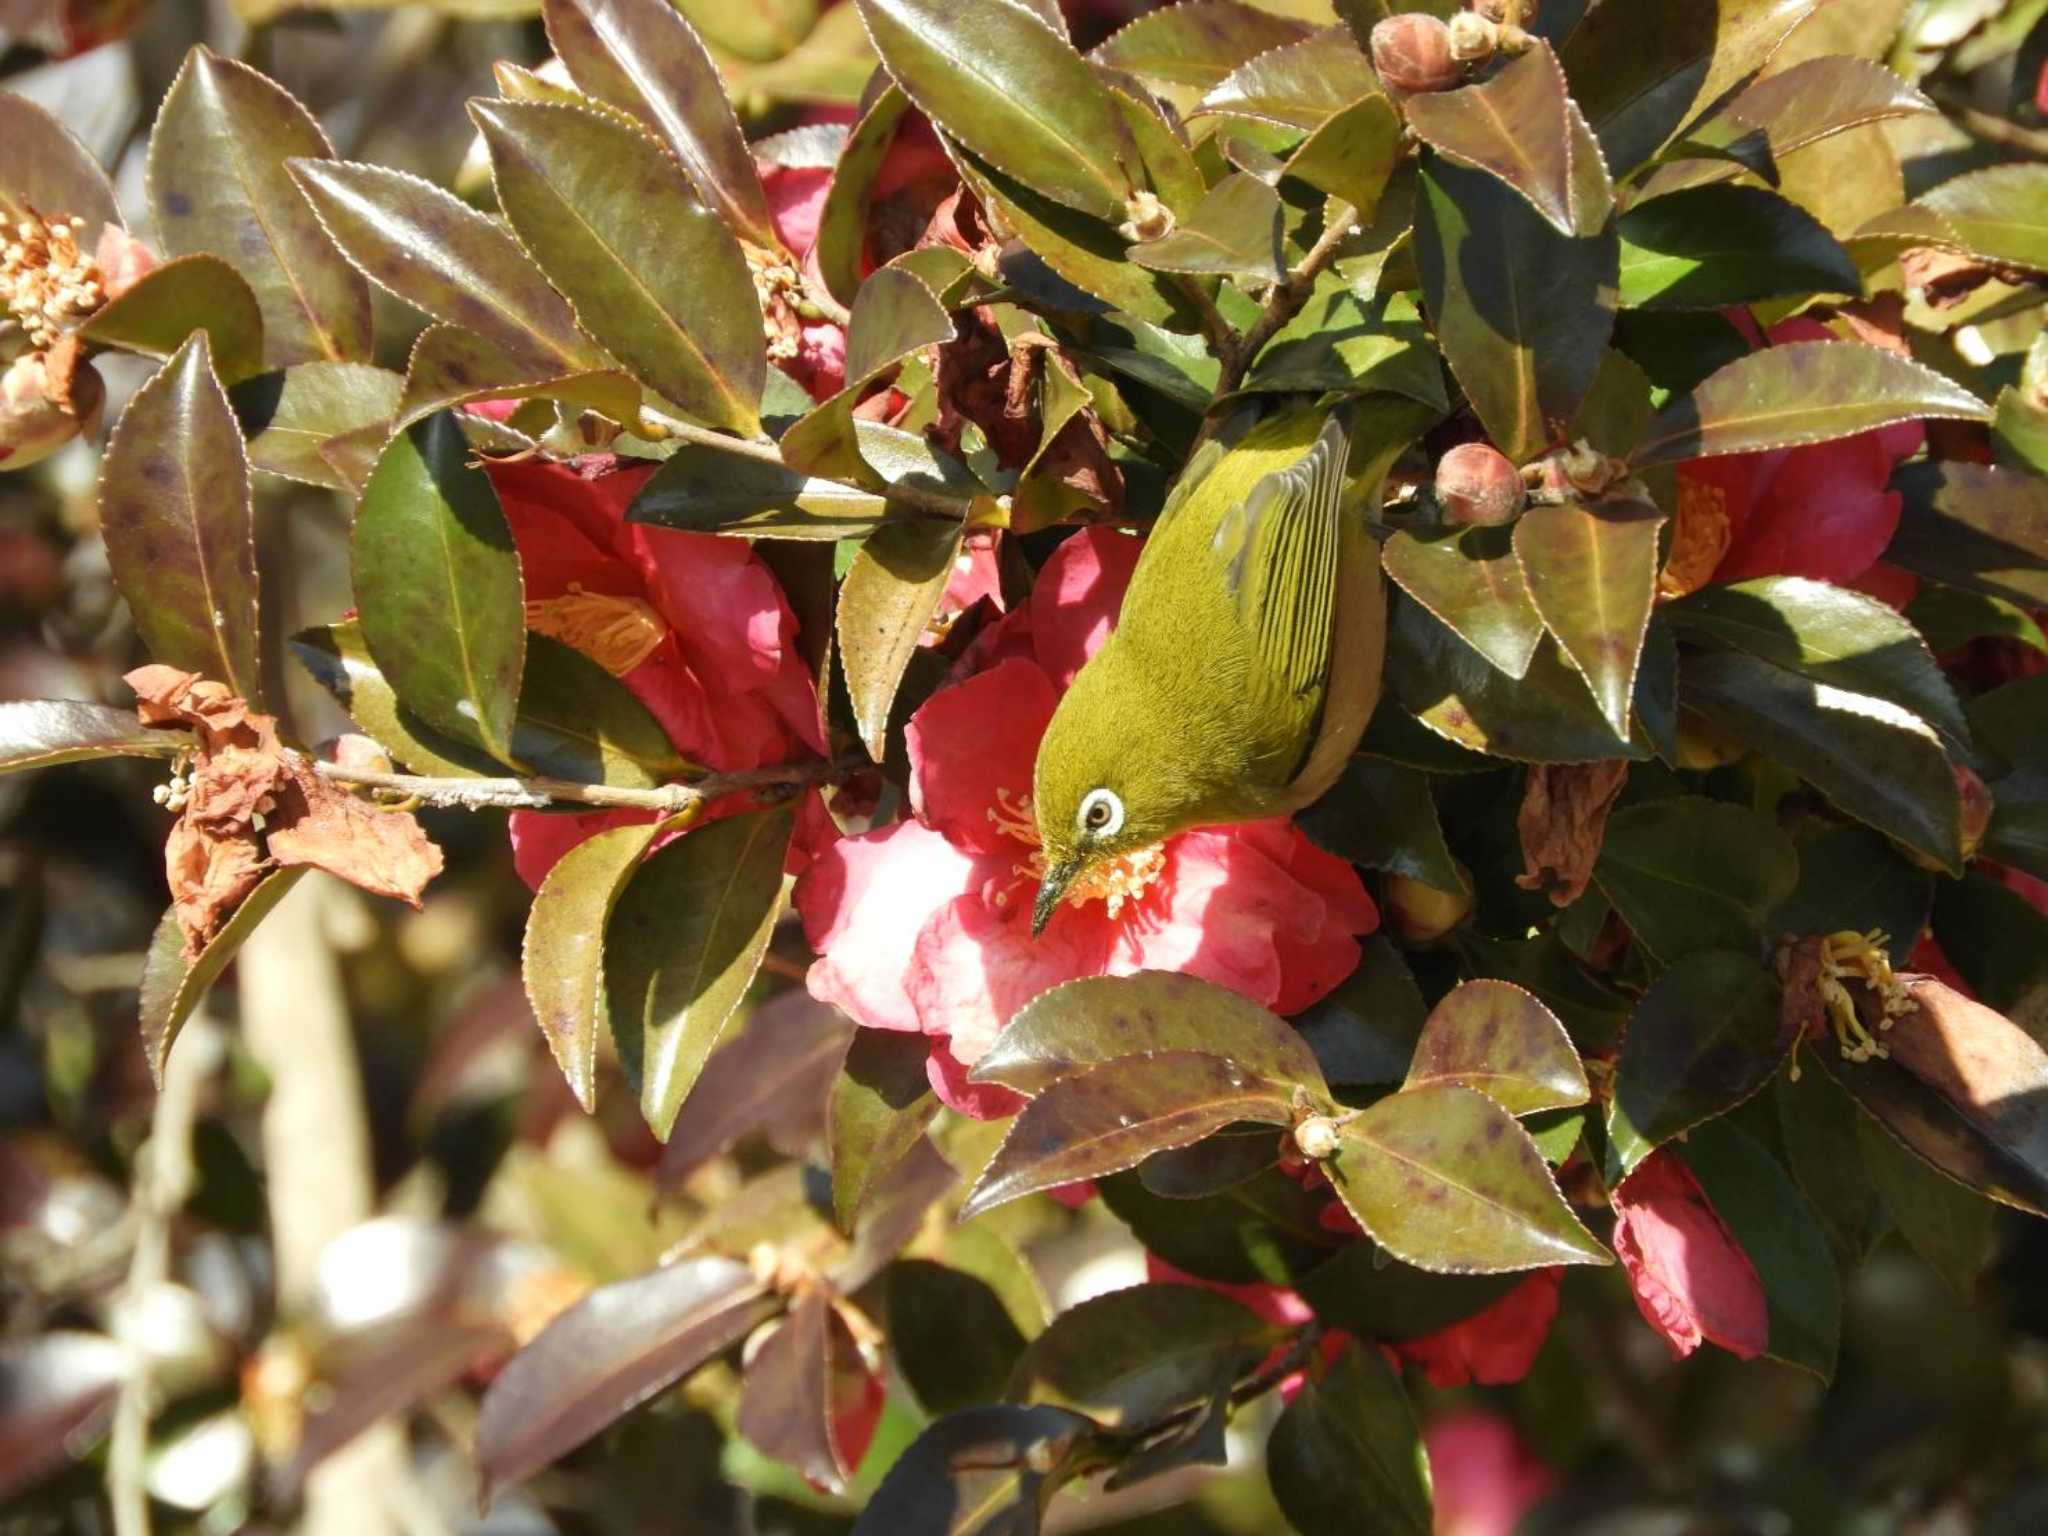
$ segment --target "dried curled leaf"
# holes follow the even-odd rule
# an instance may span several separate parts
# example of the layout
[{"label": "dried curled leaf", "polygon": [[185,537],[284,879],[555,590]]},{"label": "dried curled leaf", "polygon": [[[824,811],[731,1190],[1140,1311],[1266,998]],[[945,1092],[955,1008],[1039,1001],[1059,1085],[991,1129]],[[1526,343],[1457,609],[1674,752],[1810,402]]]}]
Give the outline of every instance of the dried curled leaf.
[{"label": "dried curled leaf", "polygon": [[1534,764],[1529,770],[1517,824],[1526,867],[1515,883],[1524,889],[1545,891],[1555,907],[1568,907],[1585,892],[1600,854],[1608,815],[1627,778],[1627,761],[1618,759],[1580,764]]}]

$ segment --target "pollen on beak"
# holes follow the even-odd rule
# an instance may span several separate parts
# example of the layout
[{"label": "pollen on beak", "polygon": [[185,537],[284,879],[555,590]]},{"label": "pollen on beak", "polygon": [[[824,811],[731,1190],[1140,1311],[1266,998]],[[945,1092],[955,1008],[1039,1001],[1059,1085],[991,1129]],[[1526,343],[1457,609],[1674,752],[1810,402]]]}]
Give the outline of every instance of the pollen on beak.
[{"label": "pollen on beak", "polygon": [[1034,938],[1041,934],[1079,870],[1079,861],[1052,866],[1044,873],[1033,905],[1031,931]]}]

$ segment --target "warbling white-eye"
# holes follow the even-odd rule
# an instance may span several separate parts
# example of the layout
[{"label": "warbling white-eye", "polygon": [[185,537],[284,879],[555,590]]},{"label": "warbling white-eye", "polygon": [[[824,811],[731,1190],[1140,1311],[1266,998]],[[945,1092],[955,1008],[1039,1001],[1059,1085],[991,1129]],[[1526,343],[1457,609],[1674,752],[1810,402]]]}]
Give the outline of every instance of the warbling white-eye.
[{"label": "warbling white-eye", "polygon": [[[1377,702],[1385,638],[1385,599],[1376,543],[1364,525],[1363,491],[1376,492],[1389,460],[1417,429],[1414,404],[1383,396],[1337,408],[1298,399],[1261,418],[1256,405],[1242,409],[1196,450],[1147,538],[1112,634],[1075,677],[1042,738],[1035,767],[1034,808],[1045,867],[1033,914],[1033,932],[1041,932],[1062,898],[1107,866],[1187,829],[1284,815],[1313,801],[1339,777]],[[1353,414],[1368,413],[1369,465],[1351,474]]]}]

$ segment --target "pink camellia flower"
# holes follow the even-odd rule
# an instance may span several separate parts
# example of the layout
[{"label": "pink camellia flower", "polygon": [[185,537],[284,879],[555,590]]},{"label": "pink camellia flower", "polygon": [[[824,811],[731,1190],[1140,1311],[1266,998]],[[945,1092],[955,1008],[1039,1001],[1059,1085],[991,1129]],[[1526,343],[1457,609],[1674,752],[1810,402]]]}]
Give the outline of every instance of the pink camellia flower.
[{"label": "pink camellia flower", "polygon": [[1611,1194],[1617,1218],[1612,1242],[1632,1285],[1640,1312],[1681,1358],[1697,1350],[1703,1338],[1748,1361],[1765,1351],[1769,1332],[1766,1299],[1755,1267],[1713,1207],[1690,1170],[1670,1151],[1659,1149],[1643,1161]]},{"label": "pink camellia flower", "polygon": [[1432,1420],[1423,1431],[1435,1500],[1435,1536],[1510,1536],[1525,1514],[1549,1493],[1556,1480],[1553,1470],[1532,1455],[1511,1423],[1500,1415],[1483,1410],[1466,1410]]},{"label": "pink camellia flower", "polygon": [[1423,1338],[1396,1343],[1393,1348],[1402,1359],[1419,1367],[1436,1387],[1446,1389],[1472,1384],[1487,1386],[1512,1384],[1525,1378],[1546,1340],[1557,1313],[1562,1268],[1553,1267],[1535,1271],[1497,1300],[1459,1322]]},{"label": "pink camellia flower", "polygon": [[[774,577],[745,542],[626,523],[625,510],[654,467],[623,468],[609,455],[593,455],[566,464],[540,458],[492,462],[488,468],[522,559],[529,629],[572,646],[613,674],[651,711],[685,760],[709,769],[740,772],[823,752],[814,683],[794,644],[796,622]],[[650,820],[651,812],[618,811],[587,814],[514,812],[509,822],[519,873],[536,888],[560,855],[598,830]],[[745,802],[707,807],[707,815],[723,814]]]},{"label": "pink camellia flower", "polygon": [[[1800,575],[1841,585],[1858,585],[1883,554],[1898,526],[1902,500],[1888,485],[1895,464],[1920,449],[1925,435],[1920,422],[1911,421],[1845,438],[1775,451],[1704,458],[1677,467],[1677,514],[1671,555],[1662,584],[1668,595],[1683,595],[1709,583],[1728,583],[1770,575]],[[1834,340],[1833,335],[1813,319],[1792,318],[1771,330],[1772,344]],[[1893,578],[1872,584],[1878,596],[1912,595]]]},{"label": "pink camellia flower", "polygon": [[929,1075],[943,1099],[969,1114],[1008,1113],[1018,1102],[1006,1089],[968,1085],[966,1075],[1013,1012],[1050,987],[1078,977],[1159,969],[1185,972],[1227,986],[1284,1015],[1305,1008],[1334,988],[1358,963],[1357,937],[1377,925],[1377,911],[1351,865],[1316,848],[1286,819],[1185,832],[1076,888],[1037,940],[1028,921],[1040,874],[1030,795],[1037,746],[1063,689],[1112,627],[1141,542],[1127,535],[1091,528],[1068,538],[1047,562],[1027,603],[978,636],[960,664],[965,676],[938,691],[912,716],[906,731],[914,818],[825,848],[799,881],[794,900],[818,960],[809,973],[810,990],[868,1027],[918,1031],[933,1038]]}]

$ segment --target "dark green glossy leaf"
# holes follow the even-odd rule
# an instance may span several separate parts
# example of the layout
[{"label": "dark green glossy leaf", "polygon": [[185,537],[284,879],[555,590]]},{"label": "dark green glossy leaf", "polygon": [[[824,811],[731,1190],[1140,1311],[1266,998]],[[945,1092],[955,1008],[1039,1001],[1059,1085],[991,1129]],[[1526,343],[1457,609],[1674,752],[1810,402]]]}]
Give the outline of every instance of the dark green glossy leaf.
[{"label": "dark green glossy leaf", "polygon": [[1388,439],[1400,439],[1386,451],[1394,454],[1448,409],[1440,359],[1410,295],[1393,294],[1362,304],[1337,274],[1325,272],[1299,315],[1279,331],[1263,350],[1241,389],[1247,392],[1339,390],[1362,396],[1382,392],[1406,397],[1406,401],[1376,401],[1391,419],[1387,424]]},{"label": "dark green glossy leaf", "polygon": [[1324,1168],[1348,1209],[1380,1246],[1416,1267],[1447,1273],[1492,1273],[1558,1264],[1611,1262],[1610,1254],[1585,1231],[1564,1200],[1541,1154],[1509,1113],[1483,1094],[1450,1083],[1400,1090],[1342,1123],[1339,1152]]},{"label": "dark green glossy leaf", "polygon": [[1305,23],[1232,0],[1189,0],[1142,16],[1121,28],[1088,55],[1095,62],[1152,80],[1207,89],[1219,83],[1242,64],[1271,49],[1306,38],[1310,29]]},{"label": "dark green glossy leaf", "polygon": [[1000,1399],[1027,1341],[999,1297],[984,1281],[960,1270],[925,1259],[898,1260],[886,1273],[886,1293],[892,1361],[924,1410],[940,1416]]},{"label": "dark green glossy leaf", "polygon": [[399,764],[413,772],[433,776],[491,776],[502,771],[502,765],[472,745],[448,739],[411,715],[399,702],[363,640],[359,620],[351,619],[301,632],[289,641],[293,654],[318,683],[329,692],[360,730],[371,737]]},{"label": "dark green glossy leaf", "polygon": [[421,332],[410,353],[403,393],[395,412],[395,427],[404,428],[438,410],[489,399],[543,398],[593,410],[625,426],[637,425],[642,392],[638,382],[618,369],[575,367],[556,357],[531,353],[512,353],[481,334],[453,325],[434,323]]},{"label": "dark green glossy leaf", "polygon": [[512,733],[526,648],[523,583],[516,549],[489,477],[472,462],[471,450],[453,416],[442,412],[391,438],[362,495],[353,532],[355,584],[363,637],[383,674],[406,709],[440,733],[481,747],[503,761],[516,762]]},{"label": "dark green glossy leaf", "polygon": [[1118,222],[1140,158],[1121,112],[1100,77],[1061,36],[1024,6],[1005,0],[962,7],[939,0],[857,0],[870,37],[895,81],[947,134],[1027,186],[1076,210]]},{"label": "dark green glossy leaf", "polygon": [[836,629],[842,666],[861,739],[875,762],[883,760],[892,705],[911,657],[952,573],[965,525],[921,520],[888,523],[864,541],[844,579],[837,608]]},{"label": "dark green glossy leaf", "polygon": [[577,328],[573,312],[503,226],[426,181],[403,172],[352,162],[293,160],[289,169],[333,240],[369,279],[436,319],[476,332],[518,358],[559,362],[565,372],[604,368],[608,359]]},{"label": "dark green glossy leaf", "polygon": [[138,1002],[139,1024],[144,1054],[154,1082],[161,1090],[165,1061],[178,1033],[247,938],[304,873],[303,865],[275,870],[263,878],[249,893],[194,960],[184,958],[184,932],[174,909],[165,912],[144,955]]},{"label": "dark green glossy leaf", "polygon": [[1320,1214],[1327,1204],[1327,1192],[1309,1192],[1277,1167],[1206,1196],[1192,1198],[1159,1196],[1146,1189],[1139,1175],[1128,1172],[1099,1181],[1104,1202],[1147,1250],[1189,1274],[1233,1284],[1266,1283],[1288,1285],[1323,1261],[1341,1240],[1320,1224]]},{"label": "dark green glossy leaf", "polygon": [[113,187],[101,165],[72,132],[35,102],[12,91],[0,91],[0,211],[11,225],[32,211],[51,216],[78,216],[87,220],[83,243],[90,250],[102,225],[124,226]]},{"label": "dark green glossy leaf", "polygon": [[1396,531],[1383,546],[1382,563],[1389,577],[1444,625],[1507,677],[1519,679],[1526,674],[1544,633],[1542,618],[1533,602],[1508,529],[1483,527],[1425,535]]},{"label": "dark green glossy leaf", "polygon": [[1131,246],[1130,260],[1157,271],[1238,278],[1257,283],[1276,283],[1286,272],[1282,207],[1278,193],[1260,178],[1239,171],[1221,180],[1183,223],[1159,238]]},{"label": "dark green glossy leaf", "polygon": [[1527,990],[1499,980],[1470,980],[1446,994],[1427,1017],[1401,1090],[1405,1091],[1450,1082],[1482,1093],[1516,1116],[1585,1103],[1590,1091],[1579,1056],[1557,1017]]},{"label": "dark green glossy leaf", "polygon": [[1975,639],[1990,637],[2006,638],[2048,655],[2048,637],[2026,609],[2011,600],[1939,583],[1921,582],[1919,591],[1903,611],[1903,616],[1921,636],[1928,649],[1937,655],[1960,648]]},{"label": "dark green glossy leaf", "polygon": [[848,1447],[842,1446],[836,1428],[842,1416],[862,1412],[871,1377],[854,1338],[828,1291],[814,1285],[797,1294],[785,1319],[750,1352],[733,1426],[757,1450],[800,1473],[813,1487],[840,1492],[854,1471]]},{"label": "dark green glossy leaf", "polygon": [[1357,864],[1417,879],[1445,892],[1462,893],[1467,885],[1445,842],[1426,774],[1386,759],[1360,754],[1352,756],[1339,782],[1298,818],[1298,825],[1321,846]]},{"label": "dark green glossy leaf", "polygon": [[1756,951],[1767,916],[1791,895],[1799,879],[1799,858],[1791,843],[1771,822],[1743,807],[1683,794],[1617,810],[1608,822],[1595,873],[1596,882],[1645,948],[1667,963],[1693,951],[1718,948]]},{"label": "dark green glossy leaf", "polygon": [[1494,941],[1462,929],[1452,939],[1463,968],[1472,974],[1510,980],[1532,992],[1563,1021],[1577,1048],[1584,1054],[1617,1044],[1625,1026],[1628,1003],[1618,994],[1587,973],[1553,932],[1516,942]]},{"label": "dark green glossy leaf", "polygon": [[1902,519],[1886,557],[1918,573],[2035,608],[2048,604],[2048,481],[2007,470],[1958,461],[1930,460],[1902,467],[1893,478],[1903,500]]},{"label": "dark green glossy leaf", "polygon": [[1681,702],[1750,747],[1797,772],[1843,810],[1959,873],[1961,864],[1958,798],[1950,763],[1934,730],[1913,714],[1883,700],[1813,681],[1744,654],[1696,654],[1686,660],[1681,677]]},{"label": "dark green glossy leaf", "polygon": [[1609,1125],[1609,1177],[1616,1178],[1634,1167],[1656,1147],[1732,1109],[1758,1092],[1779,1071],[1794,1043],[1796,1029],[1781,1016],[1778,987],[1752,952],[1696,948],[1672,964],[1651,986],[1631,1017],[1617,1066]]},{"label": "dark green glossy leaf", "polygon": [[1981,260],[2036,270],[2048,270],[2048,164],[2021,162],[1972,171],[1945,182],[1919,198],[1916,205],[1938,214],[1963,248]]},{"label": "dark green glossy leaf", "polygon": [[1014,1014],[969,1074],[974,1082],[997,1083],[1028,1095],[1039,1094],[1056,1081],[1120,1059],[1166,1052],[1199,1052],[1226,1059],[1247,1074],[1285,1085],[1297,1083],[1323,1091],[1314,1055],[1291,1025],[1230,989],[1179,972],[1147,971],[1128,976],[1083,978],[1047,990]]},{"label": "dark green glossy leaf", "polygon": [[1292,1021],[1315,1054],[1327,1081],[1341,1087],[1398,1082],[1406,1072],[1427,1015],[1427,1005],[1405,961],[1384,934],[1374,934],[1361,941],[1362,959],[1351,975],[1332,992]]},{"label": "dark green glossy leaf", "polygon": [[1985,855],[2042,878],[2048,878],[2048,767],[2035,765],[2002,777],[1991,785],[1995,809],[1982,846]]},{"label": "dark green glossy leaf", "polygon": [[1302,141],[1286,163],[1284,173],[1348,204],[1358,218],[1371,219],[1394,173],[1402,163],[1402,116],[1387,97],[1375,91],[1340,110]]},{"label": "dark green glossy leaf", "polygon": [[1891,841],[1862,826],[1847,824],[1829,828],[1799,845],[1799,883],[1764,926],[1766,940],[1785,935],[1827,934],[1849,929],[1863,934],[1876,929],[1889,935],[1892,963],[1902,967],[1928,921],[1936,877],[1908,861]]},{"label": "dark green glossy leaf", "polygon": [[134,710],[76,700],[0,700],[0,774],[110,756],[169,756],[191,745],[192,737],[179,730],[142,726]]},{"label": "dark green glossy leaf", "polygon": [[592,96],[635,115],[649,127],[681,164],[704,204],[715,212],[725,227],[765,250],[778,245],[759,175],[714,62],[693,27],[665,0],[545,0],[542,9],[549,40],[573,80]]},{"label": "dark green glossy leaf", "polygon": [[308,361],[366,362],[372,350],[370,287],[329,239],[286,168],[287,159],[328,160],[333,152],[317,122],[289,92],[250,67],[199,46],[192,49],[159,108],[149,147],[147,186],[159,236],[168,255],[211,253],[234,265],[253,290],[262,312],[263,364],[274,369]]},{"label": "dark green glossy leaf", "polygon": [[1979,1278],[1990,1258],[1998,1207],[1910,1153],[1865,1116],[1856,1117],[1857,1152],[1900,1235],[1966,1304],[1974,1302]]},{"label": "dark green glossy leaf", "polygon": [[1919,633],[1890,607],[1863,594],[1800,577],[1767,577],[1729,585],[1710,585],[1666,609],[1679,634],[1691,640],[1710,639],[1822,682],[1888,700],[1917,714],[1955,744],[1967,743],[1970,731],[1954,692]]},{"label": "dark green glossy leaf", "polygon": [[1351,40],[1335,29],[1324,29],[1296,42],[1275,46],[1249,59],[1204,95],[1195,111],[1241,117],[1310,134],[1354,102],[1381,89],[1365,56]]},{"label": "dark green glossy leaf", "polygon": [[1535,211],[1565,237],[1599,227],[1608,210],[1576,207],[1573,169],[1573,113],[1563,72],[1547,43],[1539,41],[1481,83],[1456,90],[1415,95],[1405,105],[1406,120],[1417,137],[1447,158],[1495,177],[1524,197]]},{"label": "dark green glossy leaf", "polygon": [[595,1107],[598,1038],[605,1011],[604,945],[606,925],[621,890],[661,828],[658,822],[601,830],[572,848],[555,863],[536,893],[528,916],[522,950],[522,981],[536,1020],[574,1096],[587,1113]]},{"label": "dark green glossy leaf", "polygon": [[1775,346],[1747,355],[1718,369],[1688,394],[1667,404],[1631,458],[1639,466],[1726,454],[1758,452],[1845,437],[1915,418],[1989,420],[1990,410],[1973,395],[1930,368],[1862,343],[1827,341]]},{"label": "dark green glossy leaf", "polygon": [[[1875,1164],[1861,1127],[1873,1124],[1826,1072],[1810,1069],[1781,1074],[1774,1083],[1779,1137],[1788,1169],[1839,1253],[1853,1263],[1865,1257],[1880,1235],[1884,1218],[1873,1175]],[[1894,1140],[1879,1136],[1887,1156],[1910,1157]]]},{"label": "dark green glossy leaf", "polygon": [[1653,505],[1645,502],[1607,500],[1594,507],[1569,504],[1531,508],[1514,524],[1513,549],[1532,601],[1567,660],[1584,678],[1604,719],[1619,738],[1629,736],[1637,672],[1656,589],[1659,560],[1658,541],[1664,518]]},{"label": "dark green glossy leaf", "polygon": [[1496,1302],[1521,1283],[1522,1277],[1513,1273],[1452,1276],[1430,1272],[1399,1261],[1369,1241],[1351,1241],[1300,1279],[1296,1288],[1327,1327],[1342,1329],[1361,1339],[1401,1342],[1424,1338],[1454,1326]]},{"label": "dark green glossy leaf", "polygon": [[1607,350],[1567,434],[1573,441],[1584,437],[1595,449],[1614,457],[1626,457],[1647,430],[1654,413],[1654,386],[1644,369],[1620,349]]},{"label": "dark green glossy leaf", "polygon": [[1633,206],[1620,217],[1619,301],[1628,308],[1713,309],[1787,295],[1822,294],[1861,295],[1863,278],[1850,255],[1827,229],[1797,204],[1761,188],[1718,185],[1679,190]]},{"label": "dark green glossy leaf", "polygon": [[1192,1146],[1154,1154],[1136,1172],[1144,1187],[1153,1193],[1174,1199],[1203,1198],[1245,1182],[1277,1165],[1285,1133],[1277,1134],[1269,1127],[1257,1126],[1241,1131],[1225,1131]]},{"label": "dark green glossy leaf", "polygon": [[1979,1000],[2037,1039],[2048,1040],[2048,915],[2039,911],[2028,897],[1974,868],[1960,882],[1943,882],[1936,889],[1932,922],[1933,937]]},{"label": "dark green glossy leaf", "polygon": [[262,370],[266,330],[256,296],[235,269],[211,254],[192,254],[155,267],[97,313],[80,330],[86,341],[158,358],[169,358],[194,331],[206,331],[219,378],[226,384],[239,383]]},{"label": "dark green glossy leaf", "polygon": [[794,810],[783,808],[731,816],[691,830],[645,859],[619,894],[605,931],[605,993],[621,1056],[639,1089],[643,1116],[657,1137],[665,1140],[679,1109],[754,979],[781,905],[783,867],[794,821]]},{"label": "dark green glossy leaf", "polygon": [[951,315],[923,281],[903,268],[886,267],[872,274],[861,286],[853,303],[846,335],[845,376],[850,387],[867,380],[917,349],[951,340],[955,331]]},{"label": "dark green glossy leaf", "polygon": [[335,437],[391,420],[398,407],[405,380],[387,370],[357,363],[306,362],[281,372],[249,379],[230,393],[248,436],[251,467],[285,478],[335,489],[348,489],[344,481],[319,452],[321,445]]},{"label": "dark green glossy leaf", "polygon": [[737,240],[696,197],[674,161],[648,136],[580,108],[478,99],[469,107],[490,149],[499,199],[522,243],[573,307],[581,325],[657,393],[714,427],[756,433],[767,359],[753,282]]},{"label": "dark green glossy leaf", "polygon": [[135,393],[108,443],[99,481],[98,512],[112,573],[133,614],[137,630],[155,660],[225,682],[233,692],[260,706],[264,696],[259,660],[258,591],[247,458],[239,427],[213,369],[205,332],[194,332],[155,376]]},{"label": "dark green glossy leaf", "polygon": [[834,540],[868,535],[891,516],[887,499],[874,491],[828,479],[807,476],[761,459],[727,453],[706,445],[686,444],[667,460],[637,494],[628,513],[628,520],[687,531],[763,538]]},{"label": "dark green glossy leaf", "polygon": [[2048,705],[2048,672],[2007,682],[1969,701],[1966,712],[1979,750],[1987,764],[2007,767],[2038,766],[2048,762],[2048,745],[2037,725]]},{"label": "dark green glossy leaf", "polygon": [[1295,1530],[1305,1533],[1352,1531],[1361,1536],[1425,1536],[1434,1528],[1431,1482],[1420,1430],[1395,1370],[1376,1349],[1350,1341],[1323,1371],[1309,1373],[1298,1396],[1283,1411],[1268,1440],[1266,1456],[1274,1496]]},{"label": "dark green glossy leaf", "polygon": [[856,1032],[830,1094],[827,1121],[834,1214],[842,1229],[850,1231],[864,1206],[880,1184],[920,1140],[941,1106],[926,1075],[930,1044],[923,1035],[864,1028]]},{"label": "dark green glossy leaf", "polygon": [[1080,1446],[1095,1430],[1088,1419],[1056,1407],[1005,1404],[964,1409],[929,1425],[893,1465],[855,1522],[852,1536],[1038,1536],[1042,1511],[1061,1484],[1076,1473],[1071,1465]]},{"label": "dark green glossy leaf", "polygon": [[961,1209],[962,1220],[1024,1195],[1133,1167],[1155,1152],[1192,1144],[1232,1123],[1249,1120],[1284,1125],[1290,1118],[1288,1085],[1255,1076],[1226,1058],[1190,1050],[1167,1050],[1123,1059],[1058,1080],[1039,1093],[1021,1113]]}]

